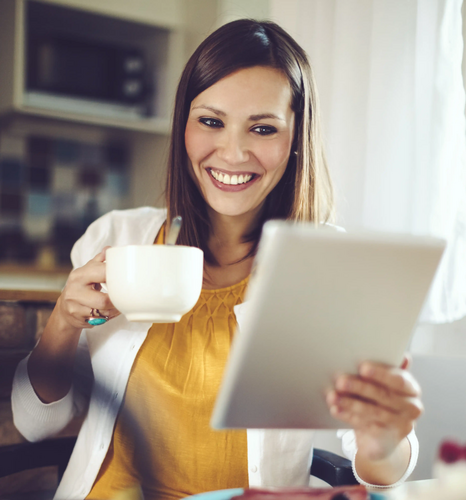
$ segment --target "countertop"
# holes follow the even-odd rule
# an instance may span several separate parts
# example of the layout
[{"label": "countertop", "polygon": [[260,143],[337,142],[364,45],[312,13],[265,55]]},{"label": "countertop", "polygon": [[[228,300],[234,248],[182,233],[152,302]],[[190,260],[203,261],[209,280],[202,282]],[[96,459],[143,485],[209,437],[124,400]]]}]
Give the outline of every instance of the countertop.
[{"label": "countertop", "polygon": [[67,268],[42,269],[31,266],[22,266],[14,264],[2,264],[0,267],[0,300],[29,301],[40,301],[55,302],[58,298],[66,282],[68,276],[71,269]]}]

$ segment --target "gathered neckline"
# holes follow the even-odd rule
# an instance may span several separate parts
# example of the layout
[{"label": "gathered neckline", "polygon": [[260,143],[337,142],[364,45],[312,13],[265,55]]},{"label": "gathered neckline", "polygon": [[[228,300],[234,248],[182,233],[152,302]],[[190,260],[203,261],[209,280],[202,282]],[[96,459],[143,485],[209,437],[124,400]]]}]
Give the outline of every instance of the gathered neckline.
[{"label": "gathered neckline", "polygon": [[243,285],[247,283],[250,277],[250,275],[248,275],[248,276],[239,282],[235,284],[226,287],[211,289],[202,288],[201,294],[202,293],[215,293],[228,291]]}]

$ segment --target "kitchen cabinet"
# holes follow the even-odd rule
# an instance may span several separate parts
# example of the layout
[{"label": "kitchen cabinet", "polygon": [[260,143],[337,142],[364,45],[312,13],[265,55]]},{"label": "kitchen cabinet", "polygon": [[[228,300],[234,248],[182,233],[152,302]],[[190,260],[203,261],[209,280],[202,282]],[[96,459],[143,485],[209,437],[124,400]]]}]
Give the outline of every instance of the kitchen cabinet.
[{"label": "kitchen cabinet", "polygon": [[[13,114],[54,119],[85,124],[159,134],[168,134],[174,92],[184,61],[182,0],[133,0],[129,2],[114,0],[1,0],[0,5],[0,115],[4,117]],[[43,34],[62,34],[91,42],[115,43],[123,46],[127,44],[141,48],[146,56],[150,82],[155,90],[153,100],[153,112],[145,116],[139,116],[123,106],[113,106],[89,100],[50,94],[42,95],[29,91],[27,83],[28,57],[28,37],[39,30]]]}]

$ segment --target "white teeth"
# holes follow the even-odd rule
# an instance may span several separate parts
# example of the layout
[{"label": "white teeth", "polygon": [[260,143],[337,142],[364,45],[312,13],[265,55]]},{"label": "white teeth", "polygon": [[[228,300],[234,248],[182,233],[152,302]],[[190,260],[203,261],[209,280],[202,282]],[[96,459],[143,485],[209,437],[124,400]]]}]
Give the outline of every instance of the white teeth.
[{"label": "white teeth", "polygon": [[224,184],[229,185],[236,185],[243,184],[248,182],[252,179],[253,175],[245,175],[241,174],[239,175],[235,174],[231,176],[229,174],[225,174],[212,170],[210,170],[212,176],[218,181]]}]

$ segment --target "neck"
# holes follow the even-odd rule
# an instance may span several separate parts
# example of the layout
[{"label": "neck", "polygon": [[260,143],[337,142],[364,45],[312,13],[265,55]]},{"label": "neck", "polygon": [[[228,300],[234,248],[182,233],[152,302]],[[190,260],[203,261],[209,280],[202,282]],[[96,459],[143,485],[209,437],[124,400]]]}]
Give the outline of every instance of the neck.
[{"label": "neck", "polygon": [[252,247],[250,242],[244,243],[244,236],[253,230],[261,213],[260,208],[252,213],[243,214],[238,216],[230,216],[219,214],[209,209],[209,214],[211,226],[211,233],[209,239],[208,245],[220,265],[229,264],[233,261],[239,260],[245,257]]}]

